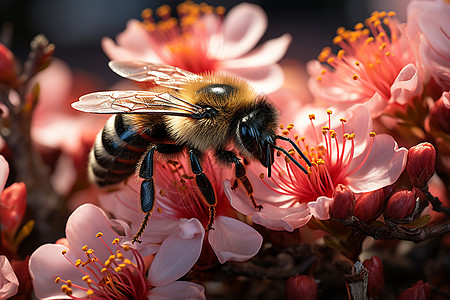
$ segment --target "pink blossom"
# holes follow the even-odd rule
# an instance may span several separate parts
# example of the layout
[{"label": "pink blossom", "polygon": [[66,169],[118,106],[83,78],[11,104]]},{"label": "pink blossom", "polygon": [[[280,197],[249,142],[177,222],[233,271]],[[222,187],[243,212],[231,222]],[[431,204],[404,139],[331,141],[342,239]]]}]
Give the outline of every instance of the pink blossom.
[{"label": "pink blossom", "polygon": [[408,7],[407,31],[411,38],[415,40],[419,43],[419,53],[421,61],[426,69],[440,86],[444,92],[450,90],[450,22],[447,21],[450,14],[450,5],[448,1],[440,0],[434,1],[411,1]]},{"label": "pink blossom", "polygon": [[249,80],[259,89],[267,93],[275,90],[283,84],[283,72],[277,63],[285,53],[291,41],[291,35],[285,34],[278,38],[267,41],[255,48],[258,42],[266,30],[268,23],[267,17],[262,8],[254,4],[242,3],[231,9],[225,16],[223,7],[215,8],[196,4],[188,2],[184,2],[177,7],[179,20],[171,17],[171,11],[169,6],[165,5],[155,11],[161,22],[156,23],[152,11],[148,9],[143,11],[143,23],[133,19],[128,22],[126,30],[118,35],[115,43],[109,38],[105,37],[102,41],[102,45],[105,52],[111,60],[140,60],[177,66],[186,70],[196,73],[216,71],[234,74]]},{"label": "pink blossom", "polygon": [[114,229],[124,232],[129,232],[129,227],[121,220],[109,220],[104,212],[99,208],[91,204],[84,204],[74,211],[67,221],[66,232],[67,242],[56,244],[47,244],[40,247],[31,255],[29,266],[36,296],[40,299],[49,299],[78,297],[84,299],[103,299],[107,298],[120,299],[150,299],[153,295],[157,295],[164,299],[179,299],[184,292],[192,295],[192,299],[204,299],[203,288],[197,284],[186,282],[173,282],[188,271],[195,261],[190,261],[190,266],[183,268],[186,264],[180,267],[178,255],[186,244],[181,244],[181,249],[175,249],[167,246],[164,242],[158,245],[142,244],[137,247],[131,245],[127,236],[120,236]]},{"label": "pink blossom", "polygon": [[13,296],[18,292],[19,284],[17,277],[14,272],[8,259],[4,255],[0,255],[0,299],[7,299]]},{"label": "pink blossom", "polygon": [[[306,224],[313,216],[317,219],[322,220],[329,218],[329,207],[332,200],[333,191],[338,184],[343,184],[347,186],[355,193],[372,191],[391,184],[396,181],[405,167],[407,154],[407,149],[403,148],[398,149],[397,144],[391,136],[384,134],[376,135],[370,132],[373,123],[368,109],[362,105],[358,105],[348,111],[333,115],[328,110],[328,120],[324,122],[322,127],[315,125],[315,115],[310,115],[310,126],[303,128],[304,137],[299,137],[291,123],[283,133],[296,140],[298,145],[312,163],[307,176],[299,168],[281,156],[276,158],[272,168],[272,176],[269,180],[262,175],[258,178],[259,171],[264,174],[266,170],[253,165],[248,169],[250,179],[254,184],[256,202],[264,207],[260,211],[256,211],[242,191],[235,192],[231,191],[229,182],[225,182],[226,192],[234,208],[246,215],[251,215],[254,222],[273,230],[286,230],[291,231]],[[281,145],[287,147],[292,147],[288,144]],[[303,162],[305,169],[309,167]],[[297,161],[302,160],[297,156]]]},{"label": "pink blossom", "polygon": [[367,28],[361,23],[355,25],[354,31],[339,28],[333,42],[342,48],[336,55],[332,53],[331,48],[327,47],[320,53],[318,60],[310,61],[307,67],[310,75],[309,84],[311,91],[317,99],[342,109],[350,107],[356,104],[364,104],[369,107],[373,116],[378,116],[388,104],[393,103],[403,105],[422,92],[422,79],[420,69],[416,64],[413,48],[403,31],[403,26],[396,18],[394,12],[374,12],[371,17],[366,20]]},{"label": "pink blossom", "polygon": [[[198,246],[191,248],[185,248],[183,255],[186,259],[199,258],[203,247],[211,247],[220,264],[229,261],[245,261],[256,255],[262,245],[262,237],[256,230],[235,218],[236,212],[230,207],[223,190],[222,183],[227,177],[226,172],[206,158],[202,166],[205,173],[211,182],[216,193],[217,205],[215,209],[215,218],[212,226],[214,230],[206,231],[210,217],[210,213],[196,184],[192,172],[183,159],[178,161],[159,162],[155,167],[156,196],[154,210],[147,229],[143,233],[142,240],[158,243],[166,239],[168,234],[173,234],[183,228],[192,227],[192,231],[205,236],[205,240],[197,238]],[[131,222],[131,229],[137,231],[143,217],[137,200],[139,188],[130,182],[124,188],[112,194],[100,196],[100,200],[103,206],[108,209],[114,214],[127,221]],[[201,258],[209,263],[215,262],[216,258]],[[175,239],[173,247],[180,247]]]}]

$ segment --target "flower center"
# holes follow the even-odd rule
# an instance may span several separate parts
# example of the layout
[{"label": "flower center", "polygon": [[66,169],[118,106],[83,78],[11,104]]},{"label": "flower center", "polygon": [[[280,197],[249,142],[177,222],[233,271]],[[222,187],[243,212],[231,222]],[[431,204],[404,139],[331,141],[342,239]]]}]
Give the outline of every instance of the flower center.
[{"label": "flower center", "polygon": [[[169,160],[165,163],[158,164],[156,171],[157,182],[166,183],[164,188],[159,191],[161,199],[155,203],[159,206],[157,210],[159,213],[178,218],[196,218],[206,227],[209,221],[209,207],[203,197],[198,187],[194,176],[190,170],[182,163],[173,160]],[[221,185],[224,179],[222,175],[222,170],[218,171],[214,166],[210,158],[206,156],[202,164],[204,174],[208,176],[216,194],[217,203],[216,210],[216,215],[220,215],[227,214],[230,209],[229,202],[223,200],[225,196]]]},{"label": "flower center", "polygon": [[[336,131],[332,129],[331,111],[328,109],[328,125],[321,128],[322,140],[317,136],[314,122],[315,118],[314,114],[309,115],[311,123],[311,128],[314,133],[313,141],[309,144],[305,137],[300,137],[293,130],[295,124],[289,124],[285,130],[283,125],[280,125],[283,135],[293,138],[301,150],[312,163],[312,167],[304,166],[309,170],[307,175],[287,159],[282,158],[281,153],[277,153],[273,166],[274,173],[271,179],[276,188],[270,186],[266,183],[263,173],[259,176],[267,186],[274,191],[284,195],[295,196],[299,202],[304,203],[314,201],[320,196],[324,196],[331,197],[337,184],[341,183],[345,184],[347,177],[358,170],[365,162],[369,154],[373,142],[372,138],[369,150],[365,154],[363,161],[357,166],[352,165],[355,152],[355,134],[347,132],[345,124],[347,120],[343,118],[340,119],[342,135],[340,139]],[[289,151],[292,156],[298,155],[291,149]],[[376,133],[371,133],[370,136],[374,137]],[[351,165],[353,170],[348,171]]]},{"label": "flower center", "polygon": [[328,64],[334,70],[323,69],[317,79],[320,84],[337,86],[346,89],[350,88],[362,98],[370,99],[376,91],[385,99],[390,99],[390,87],[403,67],[414,60],[411,48],[405,43],[399,40],[401,34],[399,24],[394,12],[375,12],[365,21],[367,28],[361,23],[356,24],[353,31],[340,27],[337,31],[337,35],[332,42],[342,48],[335,56],[329,47],[324,48],[318,57],[319,62]]},{"label": "flower center", "polygon": [[[197,4],[190,1],[186,1],[177,6],[177,12],[178,18],[172,16],[172,12],[170,6],[164,5],[158,8],[155,13],[159,21],[155,20],[152,9],[146,9],[142,12],[143,24],[149,34],[150,38],[156,47],[153,48],[157,53],[167,64],[176,66],[194,73],[203,73],[207,71],[214,71],[217,60],[211,57],[210,48],[211,37],[217,32],[212,32],[214,26],[208,26],[205,20],[208,15],[215,15],[220,22],[225,12],[225,8],[221,6],[216,8],[210,6],[205,3]],[[215,29],[219,30],[220,26]]]},{"label": "flower center", "polygon": [[[73,295],[73,290],[78,289],[86,292],[87,299],[147,299],[147,295],[151,287],[145,276],[145,265],[142,256],[134,249],[126,245],[118,246],[119,239],[114,239],[112,243],[117,249],[114,253],[102,238],[103,234],[100,231],[97,235],[103,242],[110,254],[109,258],[105,262],[101,262],[92,249],[86,245],[82,247],[87,259],[85,260],[78,259],[74,262],[67,257],[67,251],[61,251],[65,257],[82,275],[82,280],[87,283],[87,287],[75,284],[69,279],[62,279],[58,277],[54,280],[57,284],[62,282],[61,289],[64,293],[74,299],[81,299]],[[135,259],[136,263],[124,257],[122,251],[130,251]]]}]

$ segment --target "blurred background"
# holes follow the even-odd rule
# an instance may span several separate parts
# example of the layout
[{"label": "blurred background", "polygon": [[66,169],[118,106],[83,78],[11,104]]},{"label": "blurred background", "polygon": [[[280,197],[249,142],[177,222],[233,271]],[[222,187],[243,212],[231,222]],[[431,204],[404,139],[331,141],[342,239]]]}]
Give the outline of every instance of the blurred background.
[{"label": "blurred background", "polygon": [[[13,25],[13,36],[9,46],[21,61],[25,61],[29,48],[29,43],[36,34],[43,33],[56,47],[55,57],[64,59],[75,72],[82,71],[100,77],[107,86],[119,80],[118,76],[109,70],[107,66],[108,59],[100,47],[101,37],[108,36],[113,38],[124,29],[128,20],[134,18],[141,20],[141,11],[146,8],[155,9],[161,5],[168,4],[173,8],[182,1],[165,0],[135,0],[129,1],[119,0],[0,0],[0,25],[9,22]],[[293,36],[293,41],[285,57],[304,62],[317,57],[323,47],[330,46],[336,30],[340,25],[348,28],[368,17],[373,10],[395,10],[402,21],[406,19],[406,5],[410,0],[306,0],[291,1],[262,0],[258,1],[247,1],[260,5],[267,13],[269,20],[269,27],[261,42],[281,35],[289,31]],[[206,3],[215,6],[223,5],[228,9],[243,1],[213,0]]]}]

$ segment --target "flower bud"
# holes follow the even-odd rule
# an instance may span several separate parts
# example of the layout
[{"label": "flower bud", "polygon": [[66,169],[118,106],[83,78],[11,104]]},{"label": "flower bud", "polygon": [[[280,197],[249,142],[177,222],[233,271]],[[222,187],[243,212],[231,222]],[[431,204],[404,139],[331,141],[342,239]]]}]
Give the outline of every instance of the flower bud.
[{"label": "flower bud", "polygon": [[367,259],[363,262],[363,266],[368,270],[368,285],[367,290],[369,298],[377,298],[380,294],[382,290],[384,282],[384,277],[383,266],[381,261],[378,257],[374,256],[369,259]]},{"label": "flower bud", "polygon": [[404,219],[412,214],[416,205],[416,193],[411,191],[406,190],[402,190],[394,193],[389,199],[387,203],[386,207],[384,211],[384,218],[394,220],[399,220],[399,221]]},{"label": "flower bud", "polygon": [[408,150],[407,163],[406,169],[412,181],[413,185],[419,188],[425,186],[430,178],[433,174],[435,170],[436,151],[434,147],[431,143],[425,142],[412,147]]},{"label": "flower bud", "polygon": [[417,282],[409,288],[401,293],[397,299],[398,300],[425,300],[430,299],[430,288],[428,283],[425,283],[421,280]]},{"label": "flower bud", "polygon": [[450,108],[446,105],[448,102],[448,93],[442,96],[437,102],[436,100],[434,107],[430,110],[429,117],[429,124],[431,132],[436,131],[444,132],[449,135],[450,131],[450,121],[449,123],[450,115]]},{"label": "flower bud", "polygon": [[0,44],[0,83],[3,83],[8,85],[15,81],[16,73],[14,57],[13,53],[5,46],[1,43]]},{"label": "flower bud", "polygon": [[13,235],[15,234],[21,222],[26,209],[27,198],[26,200],[27,192],[24,182],[19,183],[15,183],[10,186],[4,190],[1,194],[0,199],[0,223],[2,228]]},{"label": "flower bud", "polygon": [[287,300],[295,300],[299,299],[306,300],[314,300],[318,299],[318,287],[313,277],[305,275],[295,275],[288,279],[286,283],[285,290]]},{"label": "flower bud", "polygon": [[346,186],[342,184],[338,184],[334,191],[333,197],[333,201],[330,206],[329,210],[331,218],[338,220],[344,220],[349,218],[353,213],[354,205],[355,201],[355,197],[352,191]]},{"label": "flower bud", "polygon": [[383,210],[385,202],[385,196],[383,188],[377,190],[369,192],[363,193],[357,200],[356,198],[353,214],[356,217],[360,220],[366,223],[370,223],[376,220],[381,214]]}]

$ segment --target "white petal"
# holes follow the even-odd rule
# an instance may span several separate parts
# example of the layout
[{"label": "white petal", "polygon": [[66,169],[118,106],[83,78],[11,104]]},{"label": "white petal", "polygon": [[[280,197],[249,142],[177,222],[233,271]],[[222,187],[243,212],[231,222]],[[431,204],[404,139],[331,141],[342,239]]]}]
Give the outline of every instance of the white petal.
[{"label": "white petal", "polygon": [[149,281],[154,286],[162,286],[171,283],[187,273],[197,261],[200,255],[203,243],[205,231],[201,223],[196,219],[181,219],[178,230],[174,232],[164,240],[151,265],[148,276]]},{"label": "white petal", "polygon": [[4,187],[9,174],[9,165],[5,158],[1,155],[0,156],[0,194]]},{"label": "white petal", "polygon": [[6,256],[0,254],[0,299],[7,299],[11,297],[17,293],[19,285],[19,282],[13,270],[9,261]]},{"label": "white petal", "polygon": [[218,216],[215,221],[215,230],[209,231],[208,239],[220,263],[224,263],[227,261],[245,261],[257,254],[262,244],[262,236],[254,229],[248,225],[238,220],[223,216]]}]

